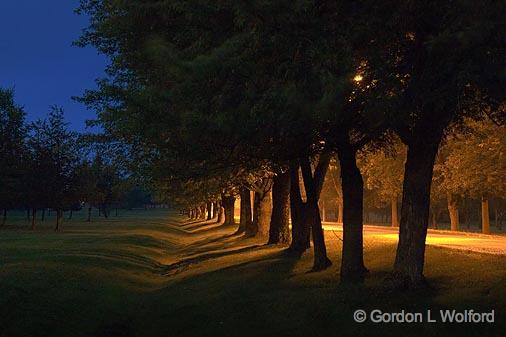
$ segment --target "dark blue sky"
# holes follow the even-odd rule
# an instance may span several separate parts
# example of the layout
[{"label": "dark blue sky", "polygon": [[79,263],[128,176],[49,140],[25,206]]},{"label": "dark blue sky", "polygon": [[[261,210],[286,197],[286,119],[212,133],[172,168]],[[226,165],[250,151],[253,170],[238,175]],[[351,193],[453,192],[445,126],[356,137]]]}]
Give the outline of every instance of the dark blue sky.
[{"label": "dark blue sky", "polygon": [[79,95],[86,89],[95,87],[95,79],[103,76],[106,63],[106,59],[91,48],[84,49],[71,46],[72,42],[80,36],[81,30],[87,26],[87,18],[74,14],[74,10],[78,5],[78,0],[0,0],[0,87],[15,87],[17,103],[24,106],[30,121],[45,116],[50,106],[55,104],[61,106],[65,109],[66,118],[72,129],[82,131],[85,127],[85,120],[94,118],[94,112],[71,100],[71,96]]}]

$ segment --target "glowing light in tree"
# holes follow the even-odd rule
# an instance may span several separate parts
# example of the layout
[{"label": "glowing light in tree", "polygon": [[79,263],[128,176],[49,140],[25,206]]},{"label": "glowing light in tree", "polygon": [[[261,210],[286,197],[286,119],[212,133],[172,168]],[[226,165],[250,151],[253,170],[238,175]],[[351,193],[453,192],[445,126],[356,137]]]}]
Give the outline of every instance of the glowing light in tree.
[{"label": "glowing light in tree", "polygon": [[359,74],[357,74],[353,79],[354,81],[358,83],[362,81],[363,80],[363,76]]}]

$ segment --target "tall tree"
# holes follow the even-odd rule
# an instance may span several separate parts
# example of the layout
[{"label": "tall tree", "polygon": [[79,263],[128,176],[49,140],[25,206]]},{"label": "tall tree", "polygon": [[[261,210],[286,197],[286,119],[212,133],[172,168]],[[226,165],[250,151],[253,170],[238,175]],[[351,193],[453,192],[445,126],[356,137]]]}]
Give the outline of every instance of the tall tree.
[{"label": "tall tree", "polygon": [[0,88],[0,187],[0,209],[2,213],[1,225],[5,225],[8,210],[14,208],[25,207],[22,200],[25,195],[26,189],[24,178],[24,174],[26,167],[24,163],[26,159],[26,145],[27,129],[25,123],[25,113],[22,107],[18,106],[14,100],[14,91],[9,89],[4,89]]},{"label": "tall tree", "polygon": [[[498,108],[504,97],[504,91],[498,88],[504,87],[505,79],[502,63],[504,56],[501,10],[500,2],[459,0],[438,2],[407,2],[400,4],[394,1],[386,1],[379,3],[366,2],[355,8],[357,23],[363,26],[362,36],[369,41],[366,50],[369,76],[377,80],[383,94],[377,96],[391,115],[391,127],[408,147],[403,188],[399,241],[394,268],[394,283],[401,287],[417,287],[424,284],[423,270],[430,201],[430,194],[434,163],[439,146],[452,124],[460,123],[463,117],[487,111],[492,118],[504,120]],[[480,108],[476,110],[470,102],[475,101],[479,95]],[[381,26],[383,34],[375,34]]]}]

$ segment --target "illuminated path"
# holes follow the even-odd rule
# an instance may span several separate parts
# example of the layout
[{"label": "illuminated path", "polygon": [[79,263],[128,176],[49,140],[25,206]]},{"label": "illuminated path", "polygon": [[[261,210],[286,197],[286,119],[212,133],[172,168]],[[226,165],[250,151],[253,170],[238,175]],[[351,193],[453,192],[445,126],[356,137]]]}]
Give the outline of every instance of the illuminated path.
[{"label": "illuminated path", "polygon": [[[506,236],[496,235],[486,235],[477,233],[459,232],[454,232],[429,229],[426,242],[427,245],[437,246],[454,249],[493,254],[506,255]],[[398,239],[398,228],[383,226],[364,225],[364,235],[374,238],[389,240],[396,242]],[[331,231],[342,232],[342,226],[336,223],[324,222],[324,230]]]}]

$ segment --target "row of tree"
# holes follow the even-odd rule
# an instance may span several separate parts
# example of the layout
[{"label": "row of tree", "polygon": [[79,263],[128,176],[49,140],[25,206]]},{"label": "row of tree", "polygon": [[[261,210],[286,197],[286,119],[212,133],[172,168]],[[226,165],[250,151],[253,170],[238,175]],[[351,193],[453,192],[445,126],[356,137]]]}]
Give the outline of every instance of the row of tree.
[{"label": "row of tree", "polygon": [[[490,120],[478,121],[467,120],[460,130],[454,130],[440,149],[436,161],[431,194],[431,221],[433,228],[437,228],[443,212],[447,213],[447,217],[451,230],[456,231],[460,228],[460,214],[459,209],[463,209],[463,217],[468,228],[473,217],[468,207],[478,199],[481,204],[481,213],[479,221],[484,234],[490,234],[490,223],[489,200],[492,200],[496,229],[501,229],[504,215],[506,188],[506,161],[504,157],[506,150],[506,129],[496,127]],[[388,211],[383,218],[388,219],[393,227],[399,227],[399,200],[402,194],[402,186],[406,156],[406,147],[398,140],[386,149],[360,152],[358,159],[358,165],[364,179],[364,217],[368,217],[369,213],[383,213],[387,205]],[[334,212],[333,222],[343,223],[343,204],[339,161],[332,157],[323,185],[319,204],[322,221],[329,220],[327,216],[330,210]],[[187,209],[186,214],[192,219],[210,219],[216,215],[221,222],[223,210],[218,205],[211,201],[197,207]],[[305,198],[304,185],[299,185],[303,198]],[[289,242],[289,236],[285,236],[284,242]],[[183,200],[188,201],[184,196]]]},{"label": "row of tree", "polygon": [[13,90],[0,89],[0,208],[2,212],[1,226],[6,225],[8,210],[27,210],[31,215],[32,230],[36,228],[37,212],[41,211],[41,219],[44,220],[46,209],[53,209],[56,213],[56,230],[59,230],[64,211],[73,211],[82,209],[86,204],[90,222],[92,206],[98,208],[106,218],[111,207],[124,207],[130,201],[135,200],[135,188],[119,164],[111,160],[104,149],[104,143],[99,143],[90,140],[90,136],[80,135],[69,130],[64,120],[64,114],[61,108],[53,107],[46,118],[32,123],[26,123],[24,109],[15,103]]},{"label": "row of tree", "polygon": [[[288,242],[288,213],[292,220],[290,250],[299,254],[309,248],[312,239],[314,251],[314,270],[326,269],[331,263],[327,255],[319,208],[322,187],[334,153],[338,157],[343,204],[343,248],[340,274],[342,281],[362,280],[367,272],[363,258],[363,227],[364,181],[359,165],[360,156],[381,149],[392,152],[399,138],[406,148],[401,201],[400,236],[392,279],[400,286],[416,287],[424,283],[423,271],[426,235],[429,221],[431,187],[437,154],[443,141],[468,118],[475,120],[489,119],[502,126],[504,122],[504,38],[500,31],[502,19],[498,2],[468,0],[428,2],[399,1],[252,1],[247,3],[223,1],[134,1],[82,0],[80,10],[91,17],[91,24],[77,44],[83,46],[92,45],[111,59],[108,77],[99,81],[99,89],[85,93],[80,100],[97,110],[99,121],[108,135],[132,145],[131,158],[139,169],[176,202],[188,209],[197,209],[209,202],[222,203],[226,223],[231,222],[234,197],[241,197],[241,218],[239,229],[249,235],[269,235],[269,243]],[[250,190],[255,194],[252,208]]]}]

